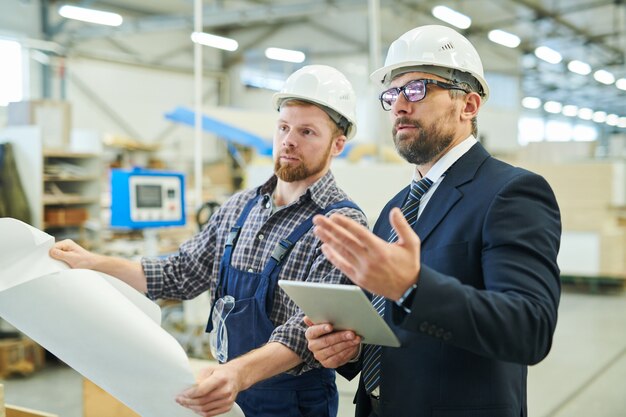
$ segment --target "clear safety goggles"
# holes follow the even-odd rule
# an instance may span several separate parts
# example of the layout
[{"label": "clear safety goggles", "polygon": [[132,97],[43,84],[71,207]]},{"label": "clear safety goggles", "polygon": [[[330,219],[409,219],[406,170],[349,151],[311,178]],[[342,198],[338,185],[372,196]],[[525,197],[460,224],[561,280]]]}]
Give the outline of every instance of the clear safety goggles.
[{"label": "clear safety goggles", "polygon": [[382,92],[379,97],[382,107],[386,111],[391,111],[392,105],[396,102],[401,92],[407,101],[412,102],[417,102],[423,100],[426,96],[428,84],[432,84],[448,90],[454,89],[463,91],[468,94],[470,92],[457,85],[430,79],[415,79],[417,80],[412,80],[403,86],[399,87],[394,87]]},{"label": "clear safety goggles", "polygon": [[235,298],[229,295],[227,295],[216,300],[213,311],[212,319],[213,329],[209,334],[209,344],[212,356],[221,363],[227,362],[228,358],[228,337],[226,324],[225,322],[229,314],[233,309],[235,305]]}]

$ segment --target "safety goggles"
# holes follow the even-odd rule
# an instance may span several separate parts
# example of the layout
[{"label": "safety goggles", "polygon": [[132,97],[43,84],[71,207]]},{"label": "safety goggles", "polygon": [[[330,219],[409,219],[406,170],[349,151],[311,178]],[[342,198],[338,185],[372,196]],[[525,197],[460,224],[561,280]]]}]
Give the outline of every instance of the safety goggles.
[{"label": "safety goggles", "polygon": [[417,80],[412,80],[403,86],[399,87],[394,87],[382,92],[379,97],[382,107],[386,111],[391,111],[392,105],[396,102],[401,92],[407,101],[412,102],[417,102],[423,100],[426,96],[427,90],[426,85],[432,84],[448,90],[454,89],[464,91],[466,94],[470,92],[456,85],[431,79],[415,79]]},{"label": "safety goggles", "polygon": [[219,298],[215,303],[212,317],[213,329],[209,335],[209,344],[212,356],[221,363],[227,362],[228,358],[228,339],[227,330],[225,322],[229,314],[233,309],[235,305],[235,298],[229,295]]}]

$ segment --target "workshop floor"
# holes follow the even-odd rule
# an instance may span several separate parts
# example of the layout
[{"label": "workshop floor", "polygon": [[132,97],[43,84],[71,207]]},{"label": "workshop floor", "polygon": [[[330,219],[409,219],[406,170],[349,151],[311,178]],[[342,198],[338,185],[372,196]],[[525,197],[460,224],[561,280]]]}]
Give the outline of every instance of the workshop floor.
[{"label": "workshop floor", "polygon": [[[626,415],[626,398],[624,394],[626,381],[626,291],[610,294],[590,294],[565,290],[562,296],[559,321],[552,351],[547,359],[540,364],[530,368],[528,388],[529,402],[529,417],[622,417]],[[82,417],[82,389],[81,376],[67,366],[56,363],[28,377],[18,377],[0,381],[4,386],[6,402],[13,404],[54,413],[61,417]],[[353,417],[352,399],[356,385],[339,377],[340,405],[339,417]]]}]

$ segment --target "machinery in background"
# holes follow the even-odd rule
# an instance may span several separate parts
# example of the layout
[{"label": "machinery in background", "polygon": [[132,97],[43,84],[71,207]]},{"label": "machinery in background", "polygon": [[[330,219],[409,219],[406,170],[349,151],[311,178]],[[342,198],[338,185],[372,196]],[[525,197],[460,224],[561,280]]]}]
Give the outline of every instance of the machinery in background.
[{"label": "machinery in background", "polygon": [[185,226],[184,174],[180,173],[139,169],[130,170],[116,169],[111,170],[111,226],[138,229],[156,228],[171,226]]}]

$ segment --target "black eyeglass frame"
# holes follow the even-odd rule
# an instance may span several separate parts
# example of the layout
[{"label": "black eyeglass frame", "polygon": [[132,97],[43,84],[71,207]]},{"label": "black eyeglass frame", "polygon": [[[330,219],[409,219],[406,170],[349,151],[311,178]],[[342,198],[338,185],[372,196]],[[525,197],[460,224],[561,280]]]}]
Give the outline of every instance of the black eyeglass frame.
[{"label": "black eyeglass frame", "polygon": [[[390,88],[380,93],[379,100],[384,111],[390,111],[393,104],[398,98],[401,92],[404,96],[408,102],[418,102],[422,100],[426,97],[427,93],[427,85],[432,84],[448,90],[454,89],[463,91],[467,94],[471,92],[457,85],[431,79],[416,79],[408,82],[403,86]],[[415,100],[411,100],[408,96],[406,92],[407,87],[412,84],[420,81],[423,85],[424,93],[422,97]],[[383,100],[383,95],[392,91],[395,91],[396,95],[394,100],[392,103],[388,104],[387,101]],[[385,107],[386,103],[390,108]]]}]

